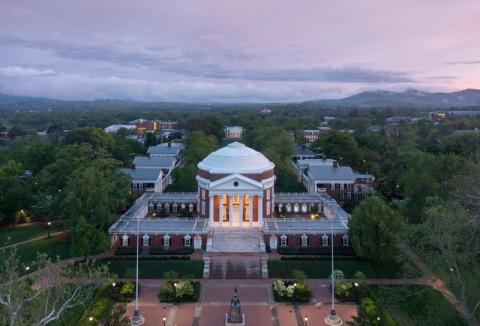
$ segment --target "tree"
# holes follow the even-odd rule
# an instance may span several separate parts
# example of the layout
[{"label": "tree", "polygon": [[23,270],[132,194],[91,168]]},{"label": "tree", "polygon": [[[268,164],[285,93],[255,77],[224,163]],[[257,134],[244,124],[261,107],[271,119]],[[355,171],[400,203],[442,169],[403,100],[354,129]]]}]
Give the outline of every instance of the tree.
[{"label": "tree", "polygon": [[214,135],[219,142],[223,138],[224,130],[223,124],[216,114],[214,115],[210,113],[202,113],[204,114],[197,115],[189,119],[186,123],[186,129],[191,133],[195,131],[199,131],[207,135]]},{"label": "tree", "polygon": [[92,165],[85,168],[79,168],[73,172],[64,190],[65,196],[61,204],[62,210],[67,217],[74,218],[78,216],[83,216],[91,223],[101,230],[109,225],[114,212],[121,205],[125,203],[128,197],[128,188],[129,180],[125,175],[118,171],[119,165],[117,161],[110,159],[101,159],[93,162]]},{"label": "tree", "polygon": [[330,130],[330,131],[322,135],[312,144],[312,148],[316,149],[317,152],[320,151],[328,157],[336,159],[343,165],[350,165],[354,167],[359,166],[361,158],[361,151],[359,150],[356,142],[352,135],[348,133],[335,130]]},{"label": "tree", "polygon": [[26,182],[18,177],[18,175],[21,170],[21,165],[11,159],[0,167],[0,221],[16,222],[16,217],[19,212],[24,212],[30,209],[32,200],[31,195],[30,185]]},{"label": "tree", "polygon": [[349,232],[351,239],[352,245],[358,256],[370,259],[376,262],[392,262],[397,254],[396,241],[396,234],[399,230],[400,224],[398,218],[394,212],[383,199],[377,196],[372,196],[361,201],[356,207],[349,222]]},{"label": "tree", "polygon": [[79,144],[86,143],[91,144],[94,149],[98,150],[102,149],[108,152],[112,153],[115,146],[115,142],[112,135],[99,128],[78,128],[71,131],[65,136],[64,141],[65,144]]},{"label": "tree", "polygon": [[195,165],[208,155],[210,153],[217,149],[219,145],[218,140],[214,135],[208,135],[200,131],[193,131],[187,135],[185,143],[186,147],[184,152],[184,156],[188,164],[193,164]]},{"label": "tree", "polygon": [[480,311],[480,296],[478,292],[477,277],[480,273],[480,264],[478,260],[478,254],[480,250],[480,229],[473,224],[467,212],[457,203],[453,201],[445,202],[437,198],[431,200],[430,205],[424,210],[425,220],[422,224],[410,226],[409,232],[407,236],[412,247],[445,282],[453,291],[466,313],[467,319],[472,326],[475,322],[475,314]]},{"label": "tree", "polygon": [[157,138],[155,133],[151,132],[147,132],[145,136],[145,148],[149,148],[148,147],[157,145]]},{"label": "tree", "polygon": [[84,217],[80,217],[75,219],[71,226],[70,230],[71,242],[72,243],[71,248],[72,254],[75,256],[82,256],[86,258],[91,254],[95,252],[98,252],[109,249],[109,241],[107,236],[104,232],[97,230],[93,224],[88,222]]},{"label": "tree", "polygon": [[39,255],[35,263],[36,272],[27,278],[20,277],[21,266],[15,248],[2,253],[3,258],[0,268],[0,324],[9,326],[22,325],[31,325],[44,326],[58,320],[69,310],[78,306],[86,306],[98,289],[108,283],[106,266],[96,267],[92,261],[63,267],[59,264],[53,263],[44,255]]}]

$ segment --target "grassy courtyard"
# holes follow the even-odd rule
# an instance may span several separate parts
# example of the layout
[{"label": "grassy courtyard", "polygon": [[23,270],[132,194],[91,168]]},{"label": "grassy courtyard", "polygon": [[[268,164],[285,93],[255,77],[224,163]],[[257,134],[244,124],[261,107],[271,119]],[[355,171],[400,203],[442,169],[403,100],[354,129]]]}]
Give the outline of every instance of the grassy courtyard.
[{"label": "grassy courtyard", "polygon": [[[28,225],[19,225],[15,227],[6,227],[0,229],[0,246],[18,243],[24,241],[34,238],[48,235],[48,230],[47,225],[43,224],[30,224]],[[50,227],[50,234],[61,230],[61,224],[52,224]]]},{"label": "grassy courtyard", "polygon": [[399,325],[408,325],[415,326],[426,325],[449,326],[460,326],[467,325],[466,321],[460,316],[452,305],[437,291],[428,286],[412,285],[403,285],[399,286],[391,285],[383,285],[381,286],[371,286],[372,291],[376,297],[378,304],[391,312],[392,316]]},{"label": "grassy courtyard", "polygon": [[[304,271],[308,278],[328,278],[331,273],[331,263],[329,259],[320,259],[316,260],[269,260],[268,262],[269,278],[292,278],[292,271],[299,270]],[[335,270],[342,270],[347,278],[353,278],[355,273],[359,271],[363,272],[368,278],[398,278],[403,276],[399,272],[399,267],[392,264],[374,264],[370,261],[361,259],[344,259],[335,261]],[[419,276],[415,271],[413,276]]]},{"label": "grassy courtyard", "polygon": [[[166,271],[172,271],[176,272],[179,278],[202,278],[203,272],[203,260],[175,260],[153,259],[139,259],[139,278],[163,278]],[[120,278],[135,278],[135,258],[129,259],[106,259],[97,262],[100,264],[107,264],[109,268],[110,273],[117,275]]]}]

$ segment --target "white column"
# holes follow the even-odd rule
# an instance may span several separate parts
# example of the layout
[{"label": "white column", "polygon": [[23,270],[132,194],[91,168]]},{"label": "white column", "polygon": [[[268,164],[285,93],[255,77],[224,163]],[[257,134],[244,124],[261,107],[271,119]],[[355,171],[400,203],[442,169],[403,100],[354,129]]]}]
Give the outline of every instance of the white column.
[{"label": "white column", "polygon": [[262,228],[263,226],[263,195],[258,195],[258,219],[259,227]]},{"label": "white column", "polygon": [[249,225],[250,229],[252,227],[253,217],[253,195],[248,195],[249,209],[249,214],[248,212],[249,218]]},{"label": "white column", "polygon": [[214,202],[213,197],[211,194],[209,197],[209,221],[210,227],[213,227],[214,225],[213,217],[214,213]]},{"label": "white column", "polygon": [[243,201],[244,197],[243,195],[239,195],[239,217],[240,227],[243,227]]},{"label": "white column", "polygon": [[222,228],[223,226],[223,197],[222,195],[218,195],[219,201],[218,213],[219,217],[219,223]]},{"label": "white column", "polygon": [[233,195],[230,194],[228,197],[229,211],[229,222],[231,228],[233,221]]}]

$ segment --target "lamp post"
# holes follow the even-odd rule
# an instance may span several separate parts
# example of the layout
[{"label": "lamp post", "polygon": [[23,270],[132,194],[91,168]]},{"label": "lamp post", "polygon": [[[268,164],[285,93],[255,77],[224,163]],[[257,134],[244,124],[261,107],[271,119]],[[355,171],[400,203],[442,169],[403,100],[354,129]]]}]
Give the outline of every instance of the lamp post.
[{"label": "lamp post", "polygon": [[334,290],[335,286],[334,281],[334,233],[333,218],[331,218],[331,292],[332,308],[330,313],[326,318],[325,316],[324,320],[327,325],[334,326],[338,326],[343,324],[343,322],[337,314],[335,308],[335,303]]},{"label": "lamp post", "polygon": [[136,326],[143,325],[144,321],[145,321],[143,316],[141,315],[139,311],[138,300],[139,284],[138,279],[139,253],[139,223],[140,217],[137,216],[137,222],[136,243],[136,295],[135,310],[132,316],[131,323],[132,326]]},{"label": "lamp post", "polygon": [[114,281],[112,284],[112,300],[115,301],[115,288],[116,284]]},{"label": "lamp post", "polygon": [[163,326],[166,326],[166,317],[163,317]]},{"label": "lamp post", "polygon": [[308,326],[308,317],[305,317],[304,320],[304,326]]},{"label": "lamp post", "polygon": [[354,284],[355,294],[355,304],[358,304],[358,289],[359,283],[355,282]]},{"label": "lamp post", "polygon": [[47,237],[50,238],[50,229],[51,223],[49,220],[47,223]]}]

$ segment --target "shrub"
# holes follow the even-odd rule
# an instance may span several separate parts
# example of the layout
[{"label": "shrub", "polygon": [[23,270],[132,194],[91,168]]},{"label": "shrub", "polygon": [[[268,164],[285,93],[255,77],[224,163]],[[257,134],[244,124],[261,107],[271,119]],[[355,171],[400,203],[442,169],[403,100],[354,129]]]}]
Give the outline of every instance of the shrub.
[{"label": "shrub", "polygon": [[121,288],[120,292],[124,297],[128,297],[133,296],[134,290],[135,290],[135,286],[132,282],[128,281],[129,282],[124,283],[122,287]]},{"label": "shrub", "polygon": [[[166,271],[173,271],[177,273],[178,277],[186,279],[191,278],[202,278],[203,272],[203,260],[176,260],[154,259],[139,259],[139,278],[163,278]],[[103,264],[107,263],[110,273],[117,275],[118,278],[135,278],[135,259],[131,258],[121,259],[108,259],[101,260],[96,263]]]},{"label": "shrub", "polygon": [[[279,247],[277,250],[279,254],[286,255],[318,255],[331,256],[331,247],[302,247],[298,248],[286,247]],[[356,256],[355,251],[350,247],[335,247],[334,252],[335,256],[347,256],[352,257]]]},{"label": "shrub", "polygon": [[[108,298],[102,297],[96,299],[89,309],[85,313],[77,325],[84,326],[97,325],[101,325],[102,321],[107,318],[107,316],[111,311],[113,306],[111,301]],[[94,318],[91,320],[90,322],[90,318]]]},{"label": "shrub", "polygon": [[191,254],[195,251],[192,247],[188,247],[176,248],[177,249],[172,248],[168,248],[168,249],[161,247],[155,247],[150,249],[149,254],[152,255],[187,255]]},{"label": "shrub", "polygon": [[163,302],[194,302],[198,301],[199,296],[201,287],[200,282],[196,281],[184,280],[178,281],[169,281],[161,287],[158,296],[159,300]]},{"label": "shrub", "polygon": [[302,281],[290,281],[276,280],[272,285],[275,301],[279,302],[283,302],[287,301],[292,302],[309,302],[311,295],[311,289],[309,285]]}]

